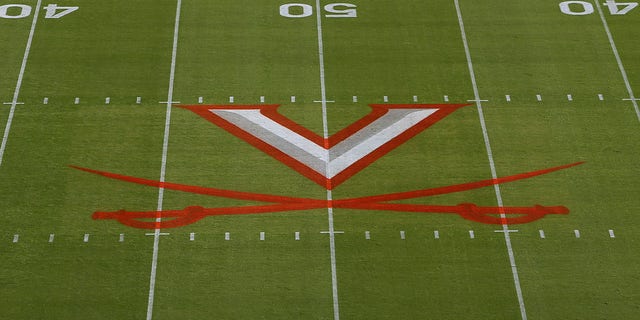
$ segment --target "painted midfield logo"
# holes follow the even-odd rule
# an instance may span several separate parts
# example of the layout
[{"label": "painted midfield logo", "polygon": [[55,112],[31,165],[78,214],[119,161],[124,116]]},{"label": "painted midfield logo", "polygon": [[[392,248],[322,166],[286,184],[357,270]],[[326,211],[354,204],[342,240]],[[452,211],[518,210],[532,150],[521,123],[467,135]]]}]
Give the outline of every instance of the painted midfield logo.
[{"label": "painted midfield logo", "polygon": [[[371,105],[372,112],[331,137],[323,138],[278,113],[278,105],[248,105],[244,106],[208,105],[182,106],[256,147],[328,190],[333,189],[381,157],[465,105],[461,104],[417,104],[391,105]],[[144,179],[73,166],[73,168],[114,179],[144,185],[205,195],[272,203],[267,205],[212,208],[194,206],[179,210],[136,212],[122,210],[114,212],[94,212],[93,219],[115,219],[128,226],[151,229],[178,227],[193,223],[207,216],[217,215],[250,214],[325,208],[339,208],[427,213],[450,213],[457,214],[466,219],[489,224],[508,224],[525,223],[537,220],[548,214],[568,214],[568,209],[562,206],[548,207],[538,205],[531,207],[480,207],[473,204],[464,204],[445,206],[400,204],[388,202],[463,191],[525,179],[578,165],[578,163],[505,177],[437,188],[349,199],[323,200],[251,193],[178,184]]]}]

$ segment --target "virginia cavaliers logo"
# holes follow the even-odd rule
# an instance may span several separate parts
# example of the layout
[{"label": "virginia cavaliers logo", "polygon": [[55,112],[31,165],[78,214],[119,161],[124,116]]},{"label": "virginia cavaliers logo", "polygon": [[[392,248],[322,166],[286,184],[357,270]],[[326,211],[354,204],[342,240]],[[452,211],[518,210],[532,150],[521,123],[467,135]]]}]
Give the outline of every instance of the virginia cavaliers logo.
[{"label": "virginia cavaliers logo", "polygon": [[[195,113],[282,162],[306,177],[330,191],[381,157],[466,104],[405,104],[401,105],[371,105],[372,111],[366,116],[332,136],[325,139],[276,112],[279,105],[248,105],[244,106],[210,105],[180,106]],[[218,215],[249,214],[324,208],[340,208],[430,213],[450,213],[457,214],[466,219],[489,224],[524,223],[537,220],[548,214],[565,214],[569,212],[564,206],[547,207],[538,205],[531,207],[480,207],[473,204],[445,205],[439,206],[390,203],[394,201],[464,191],[528,178],[575,166],[580,162],[567,165],[505,177],[443,187],[350,199],[324,200],[242,192],[156,181],[72,166],[76,169],[131,183],[212,196],[271,203],[266,205],[211,208],[193,206],[178,210],[135,212],[122,210],[113,212],[94,212],[93,219],[114,219],[128,226],[151,229],[178,227],[195,222],[207,216]],[[145,220],[155,218],[154,222]]]}]

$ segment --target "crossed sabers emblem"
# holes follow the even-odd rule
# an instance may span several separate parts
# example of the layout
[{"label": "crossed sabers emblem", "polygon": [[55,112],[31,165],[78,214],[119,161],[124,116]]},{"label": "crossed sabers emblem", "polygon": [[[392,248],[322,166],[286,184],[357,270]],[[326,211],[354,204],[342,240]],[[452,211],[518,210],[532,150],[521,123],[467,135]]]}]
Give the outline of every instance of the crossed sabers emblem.
[{"label": "crossed sabers emblem", "polygon": [[[72,168],[114,179],[153,187],[204,195],[234,199],[267,202],[272,204],[263,205],[210,208],[191,206],[181,210],[143,211],[130,211],[122,210],[111,212],[95,212],[92,219],[114,219],[127,226],[145,229],[159,229],[179,227],[194,223],[208,216],[253,214],[328,208],[336,208],[403,212],[456,214],[465,219],[487,224],[521,224],[538,220],[549,214],[566,214],[570,211],[563,206],[501,207],[486,207],[468,203],[453,205],[428,205],[389,203],[389,202],[459,192],[521,180],[576,166],[583,162],[571,164],[504,177],[448,186],[412,191],[337,200],[322,200],[235,191],[164,182],[128,176],[73,166]],[[147,221],[154,218],[157,221]]]},{"label": "crossed sabers emblem", "polygon": [[[328,190],[332,189],[392,150],[466,104],[416,104],[390,105],[371,105],[371,113],[330,137],[323,138],[278,113],[278,105],[216,105],[178,106],[189,110],[275,158]],[[465,219],[486,224],[520,224],[538,220],[549,214],[566,214],[570,212],[565,206],[490,207],[467,203],[455,205],[429,205],[393,203],[397,201],[454,193],[526,179],[576,166],[584,162],[570,164],[498,178],[447,186],[411,191],[344,199],[327,200],[235,191],[152,180],[74,166],[72,168],[112,179],[152,187],[231,199],[264,202],[269,204],[258,205],[207,208],[200,206],[191,206],[178,210],[93,212],[93,219],[114,219],[127,226],[145,229],[175,228],[194,223],[208,216],[254,214],[332,208],[404,212],[456,214]]]}]

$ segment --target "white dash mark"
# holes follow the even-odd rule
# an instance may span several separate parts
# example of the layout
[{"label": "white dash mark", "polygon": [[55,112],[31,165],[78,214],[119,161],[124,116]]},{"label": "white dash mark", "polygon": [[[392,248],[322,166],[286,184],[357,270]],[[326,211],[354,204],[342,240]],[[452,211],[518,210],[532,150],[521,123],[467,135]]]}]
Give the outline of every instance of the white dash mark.
[{"label": "white dash mark", "polygon": [[505,95],[505,98],[507,102],[511,102],[511,96],[509,95]]},{"label": "white dash mark", "polygon": [[124,242],[124,239],[125,235],[123,234],[119,234],[119,242]]},{"label": "white dash mark", "polygon": [[105,104],[110,104],[110,97],[106,97],[105,100]]},{"label": "white dash mark", "polygon": [[89,241],[89,234],[84,234],[84,237],[83,242],[85,242],[85,243]]},{"label": "white dash mark", "polygon": [[402,240],[405,240],[405,231],[400,231],[400,236]]},{"label": "white dash mark", "polygon": [[574,234],[576,238],[580,238],[580,231],[578,230],[574,230]]},{"label": "white dash mark", "polygon": [[198,97],[198,103],[201,104],[203,103],[203,97]]},{"label": "white dash mark", "polygon": [[265,96],[260,96],[260,103],[264,103],[265,101]]},{"label": "white dash mark", "polygon": [[470,239],[474,239],[475,237],[474,231],[473,230],[469,230],[469,235]]},{"label": "white dash mark", "polygon": [[389,101],[388,96],[384,96],[383,99],[384,102],[388,102]]},{"label": "white dash mark", "polygon": [[353,96],[352,99],[352,101],[355,102],[353,103],[358,102],[358,97],[357,96]]},{"label": "white dash mark", "polygon": [[15,234],[13,238],[13,243],[17,243],[19,240],[19,235],[17,234]]},{"label": "white dash mark", "polygon": [[601,101],[605,100],[604,99],[603,94],[598,94],[598,99]]},{"label": "white dash mark", "polygon": [[56,234],[51,234],[50,233],[48,242],[51,243],[54,241],[55,235]]},{"label": "white dash mark", "polygon": [[370,231],[365,231],[365,238],[366,240],[370,240]]},{"label": "white dash mark", "polygon": [[232,103],[234,103],[234,96],[230,96],[229,98],[229,102]]},{"label": "white dash mark", "polygon": [[540,101],[538,102],[542,101],[542,96],[539,94],[537,94],[536,97],[537,101]]},{"label": "white dash mark", "polygon": [[439,231],[438,230],[434,230],[434,237],[435,239],[439,239],[440,237]]},{"label": "white dash mark", "polygon": [[43,100],[43,104],[48,104],[49,100],[48,96],[47,98],[46,96]]},{"label": "white dash mark", "polygon": [[196,240],[195,239],[195,233],[193,232],[191,232],[189,236],[189,240],[192,241]]},{"label": "white dash mark", "polygon": [[413,98],[413,102],[418,102],[418,96],[415,96],[414,94]]},{"label": "white dash mark", "polygon": [[572,94],[567,94],[567,100],[569,101],[573,101],[573,99]]},{"label": "white dash mark", "polygon": [[300,240],[300,232],[295,232],[295,240],[298,241]]},{"label": "white dash mark", "polygon": [[80,100],[79,96],[78,98],[77,96],[74,101],[74,104],[77,104],[75,105],[79,104]]},{"label": "white dash mark", "polygon": [[544,230],[539,230],[539,235],[541,239],[545,239],[546,238]]},{"label": "white dash mark", "polygon": [[265,232],[260,232],[260,240],[263,241],[265,240]]},{"label": "white dash mark", "polygon": [[611,238],[615,238],[614,230],[610,230],[612,229],[608,230],[609,232],[610,239]]},{"label": "white dash mark", "polygon": [[228,241],[230,240],[230,232],[225,232],[225,240]]},{"label": "white dash mark", "polygon": [[296,97],[295,96],[291,96],[290,101],[293,103],[297,102],[296,101]]},{"label": "white dash mark", "polygon": [[140,104],[141,102],[141,97],[136,97],[136,104]]},{"label": "white dash mark", "polygon": [[449,102],[449,96],[445,95],[444,97],[444,101],[447,102]]}]

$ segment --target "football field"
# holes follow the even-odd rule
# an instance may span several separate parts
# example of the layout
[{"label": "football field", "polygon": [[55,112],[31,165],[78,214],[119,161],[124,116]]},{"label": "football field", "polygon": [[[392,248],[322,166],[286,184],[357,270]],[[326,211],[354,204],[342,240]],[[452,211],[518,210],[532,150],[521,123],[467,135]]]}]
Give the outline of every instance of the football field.
[{"label": "football field", "polygon": [[171,0],[101,1],[0,0],[0,310],[0,319],[633,319],[640,315],[640,165],[640,8],[636,2],[488,0],[372,1]]}]

